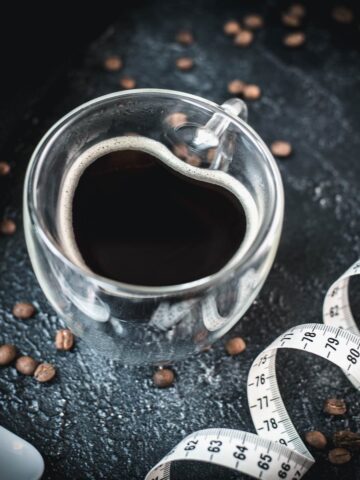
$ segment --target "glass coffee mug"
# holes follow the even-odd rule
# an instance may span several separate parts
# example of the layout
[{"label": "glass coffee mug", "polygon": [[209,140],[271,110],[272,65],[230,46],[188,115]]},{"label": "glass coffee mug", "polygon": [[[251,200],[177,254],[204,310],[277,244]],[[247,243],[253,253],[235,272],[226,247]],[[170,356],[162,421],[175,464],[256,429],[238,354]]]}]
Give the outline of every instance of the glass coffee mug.
[{"label": "glass coffee mug", "polygon": [[[73,331],[102,353],[128,364],[167,364],[201,351],[225,334],[242,317],[257,295],[271,268],[278,245],[282,226],[284,204],[282,182],[274,159],[261,139],[246,123],[246,106],[240,99],[232,99],[219,106],[207,100],[180,92],[152,89],[143,89],[116,93],[97,98],[75,109],[53,126],[40,142],[33,155],[27,172],[24,190],[24,219],[26,239],[29,253],[36,276],[51,305]],[[212,183],[224,189],[243,206],[246,214],[246,234],[241,244],[231,259],[215,273],[193,281],[176,285],[151,286],[127,284],[98,275],[70,255],[59,226],[60,195],[68,174],[85,152],[103,142],[104,148],[124,148],[132,136],[138,136],[137,149],[154,154],[154,149],[159,148],[158,158],[177,174],[199,182]],[[111,145],[109,139],[116,139]]]}]

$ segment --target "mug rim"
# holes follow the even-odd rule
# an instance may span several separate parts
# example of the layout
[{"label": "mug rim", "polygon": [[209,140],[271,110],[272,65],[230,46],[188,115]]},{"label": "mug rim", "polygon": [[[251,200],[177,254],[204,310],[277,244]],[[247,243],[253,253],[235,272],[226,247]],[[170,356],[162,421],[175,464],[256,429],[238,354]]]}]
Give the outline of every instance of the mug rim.
[{"label": "mug rim", "polygon": [[[137,298],[147,296],[172,296],[177,294],[194,293],[211,287],[219,282],[241,266],[245,269],[249,261],[254,262],[256,258],[269,248],[269,241],[277,244],[279,239],[282,225],[284,206],[284,192],[280,172],[270,151],[259,135],[244,121],[240,118],[227,112],[214,102],[195,95],[173,90],[148,88],[150,89],[134,89],[115,92],[95,98],[78,106],[59,119],[42,137],[34,150],[27,168],[24,186],[24,209],[27,213],[31,223],[49,250],[62,262],[66,264],[80,275],[84,276],[99,287],[112,293]],[[231,259],[220,270],[210,275],[190,282],[173,285],[157,286],[145,286],[116,281],[97,274],[89,270],[85,270],[72,261],[60,250],[52,237],[42,226],[35,204],[35,190],[32,183],[41,170],[41,160],[44,156],[43,149],[56,133],[71,119],[90,107],[112,99],[133,95],[165,95],[172,98],[188,99],[193,100],[210,108],[213,113],[219,113],[230,118],[233,123],[238,125],[251,141],[252,145],[267,159],[274,184],[274,205],[269,222],[269,228],[262,232],[261,224],[259,230],[252,242],[235,263]],[[25,229],[29,227],[25,224]]]}]

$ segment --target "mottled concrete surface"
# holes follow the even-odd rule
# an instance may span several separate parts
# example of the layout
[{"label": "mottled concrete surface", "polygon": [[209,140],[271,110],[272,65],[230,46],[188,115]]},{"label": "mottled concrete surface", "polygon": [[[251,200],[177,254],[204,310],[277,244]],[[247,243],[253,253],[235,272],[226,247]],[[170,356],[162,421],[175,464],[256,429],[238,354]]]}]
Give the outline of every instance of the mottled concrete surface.
[{"label": "mottled concrete surface", "polygon": [[[353,26],[337,26],[330,18],[330,5],[310,10],[305,22],[307,45],[295,50],[283,48],[281,39],[286,30],[280,23],[280,7],[274,2],[248,2],[242,6],[240,2],[155,2],[115,16],[113,25],[84,52],[74,58],[65,75],[52,82],[45,100],[25,113],[13,143],[2,152],[14,167],[10,178],[0,178],[0,213],[15,217],[19,227],[15,237],[0,239],[0,342],[14,342],[23,353],[55,363],[60,374],[50,385],[38,385],[33,379],[18,375],[14,368],[1,368],[0,373],[0,423],[34,444],[46,459],[45,479],[142,479],[147,471],[186,434],[201,428],[224,427],[253,431],[246,399],[246,378],[252,360],[272,339],[290,326],[307,322],[320,322],[323,297],[327,288],[359,255],[360,105],[360,55],[357,49],[359,16]],[[173,388],[161,391],[152,387],[150,367],[130,368],[99,358],[80,340],[72,353],[56,353],[53,344],[54,331],[62,324],[50,307],[39,288],[30,266],[21,225],[21,193],[24,171],[30,154],[40,137],[55,120],[71,108],[93,97],[117,90],[119,74],[102,72],[101,60],[108,53],[119,53],[125,60],[124,74],[135,76],[139,87],[171,88],[197,94],[218,102],[227,99],[227,81],[237,78],[260,85],[263,92],[261,99],[249,105],[249,122],[267,142],[280,138],[288,139],[294,146],[293,157],[279,162],[286,193],[286,210],[284,230],[275,265],[257,301],[229,335],[240,334],[249,342],[246,352],[238,358],[226,357],[222,340],[209,352],[176,365],[177,381]],[[288,410],[300,433],[316,427],[328,434],[347,427],[360,430],[360,396],[336,367],[302,352],[280,352],[278,361],[279,381]],[[253,10],[265,13],[266,28],[256,33],[256,41],[247,49],[236,48],[222,32],[223,21]],[[315,452],[316,464],[305,478],[312,479],[359,479],[360,459],[355,457],[347,466],[335,467],[327,462],[325,454]],[[242,477],[231,472],[199,466],[176,468],[175,479],[230,479]],[[322,401],[329,396],[344,397],[349,405],[349,414],[333,420],[322,413]],[[22,299],[34,302],[38,309],[37,317],[28,321],[15,320],[11,314],[12,304]],[[189,48],[174,43],[174,32],[183,27],[192,28],[197,42]],[[175,70],[175,58],[184,54],[194,56],[196,67],[186,74]],[[352,298],[359,303],[358,289],[352,288]]]}]

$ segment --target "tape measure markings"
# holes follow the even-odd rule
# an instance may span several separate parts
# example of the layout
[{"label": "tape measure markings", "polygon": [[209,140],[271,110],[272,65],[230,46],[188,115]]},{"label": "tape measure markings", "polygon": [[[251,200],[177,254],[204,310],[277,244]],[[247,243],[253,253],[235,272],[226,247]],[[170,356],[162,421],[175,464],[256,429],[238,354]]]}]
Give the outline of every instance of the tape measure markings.
[{"label": "tape measure markings", "polygon": [[184,439],[155,466],[147,475],[145,480],[170,480],[171,462],[193,460],[216,464],[238,471],[262,480],[284,479],[291,480],[298,480],[309,470],[315,461],[300,437],[288,414],[280,393],[276,375],[276,360],[277,350],[286,348],[309,352],[325,359],[340,367],[356,388],[360,389],[360,334],[350,309],[348,292],[349,278],[360,273],[360,260],[347,270],[330,288],[325,297],[323,309],[323,324],[306,324],[292,327],[276,339],[256,357],[250,369],[247,384],[247,393],[250,412],[257,434],[229,429],[206,429],[191,434]]}]

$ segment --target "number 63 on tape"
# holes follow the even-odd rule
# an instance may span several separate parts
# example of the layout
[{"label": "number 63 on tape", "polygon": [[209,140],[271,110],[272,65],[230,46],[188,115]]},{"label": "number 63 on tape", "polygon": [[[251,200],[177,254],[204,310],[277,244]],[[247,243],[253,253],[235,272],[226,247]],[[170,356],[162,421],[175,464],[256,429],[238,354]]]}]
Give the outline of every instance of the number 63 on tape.
[{"label": "number 63 on tape", "polygon": [[171,462],[191,460],[213,463],[241,472],[258,479],[280,479],[297,480],[303,477],[315,461],[298,434],[288,414],[281,397],[276,376],[276,358],[277,350],[283,348],[303,350],[322,357],[339,366],[356,388],[360,390],[360,333],[356,325],[349,306],[348,287],[350,276],[360,274],[360,260],[347,270],[330,288],[325,297],[323,309],[323,324],[306,324],[291,328],[271,343],[254,361],[249,371],[247,390],[248,402],[252,418],[257,434],[229,429],[206,429],[191,434],[184,439],[155,466],[147,475],[145,480],[170,480]]}]

